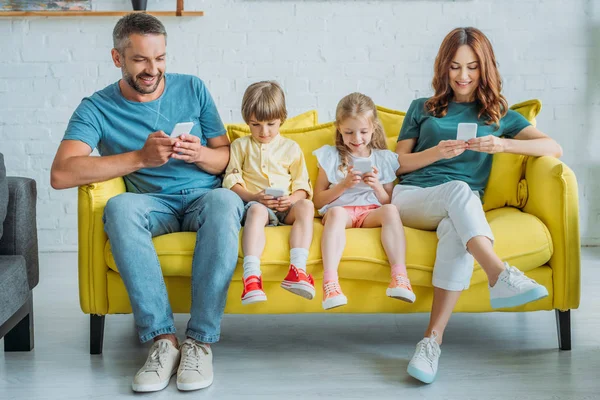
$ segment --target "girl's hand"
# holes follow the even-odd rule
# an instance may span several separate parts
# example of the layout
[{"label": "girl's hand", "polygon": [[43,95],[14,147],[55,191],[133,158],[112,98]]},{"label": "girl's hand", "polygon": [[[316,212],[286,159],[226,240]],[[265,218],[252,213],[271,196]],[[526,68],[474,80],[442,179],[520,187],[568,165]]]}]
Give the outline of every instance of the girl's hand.
[{"label": "girl's hand", "polygon": [[347,169],[347,173],[345,179],[340,183],[342,184],[344,188],[349,189],[353,187],[361,181],[362,179],[360,171],[355,171],[353,170],[353,166],[348,166]]},{"label": "girl's hand", "polygon": [[203,153],[205,148],[201,145],[200,138],[196,136],[188,134],[182,134],[178,139],[173,146],[173,152],[171,156],[173,158],[185,161],[187,163],[196,163],[201,161]]},{"label": "girl's hand", "polygon": [[486,153],[490,154],[494,154],[504,152],[505,148],[505,139],[497,137],[492,135],[471,139],[467,142],[469,146],[468,149],[474,151]]},{"label": "girl's hand", "polygon": [[468,148],[470,148],[466,141],[456,140],[443,140],[435,147],[437,151],[439,159],[450,159],[460,155]]},{"label": "girl's hand", "polygon": [[362,175],[362,181],[369,186],[374,189],[379,187],[382,186],[378,178],[378,170],[374,165],[373,167],[373,172],[366,173]]},{"label": "girl's hand", "polygon": [[277,210],[276,209],[279,203],[277,199],[276,200],[273,196],[267,195],[265,195],[264,190],[255,195],[254,201],[256,201],[271,209]]},{"label": "girl's hand", "polygon": [[276,199],[279,202],[275,208],[276,211],[280,212],[284,212],[288,210],[292,205],[291,201],[289,196],[283,196]]}]

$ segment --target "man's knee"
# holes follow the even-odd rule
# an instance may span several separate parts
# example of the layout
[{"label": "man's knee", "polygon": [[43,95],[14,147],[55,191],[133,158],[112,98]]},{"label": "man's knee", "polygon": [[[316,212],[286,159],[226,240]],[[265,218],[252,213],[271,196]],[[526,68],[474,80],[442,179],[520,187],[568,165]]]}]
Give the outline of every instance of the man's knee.
[{"label": "man's knee", "polygon": [[139,208],[139,196],[141,195],[130,193],[123,193],[109,199],[104,210],[104,214],[105,222],[113,220],[118,221],[129,219],[134,215]]},{"label": "man's knee", "polygon": [[243,202],[239,196],[231,190],[222,188],[217,188],[206,194],[205,200],[206,202],[205,209],[208,213],[209,218],[212,215],[219,218],[223,218],[225,216],[231,216],[238,219],[241,219],[244,207]]}]

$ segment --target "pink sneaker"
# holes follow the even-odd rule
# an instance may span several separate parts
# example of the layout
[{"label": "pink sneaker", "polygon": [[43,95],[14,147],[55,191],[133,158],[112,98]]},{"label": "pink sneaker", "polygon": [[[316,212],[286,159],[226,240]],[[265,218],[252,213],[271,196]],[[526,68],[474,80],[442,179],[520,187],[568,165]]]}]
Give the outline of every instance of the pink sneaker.
[{"label": "pink sneaker", "polygon": [[347,304],[347,298],[343,293],[340,286],[338,281],[328,281],[323,283],[323,300],[322,305],[325,310],[345,305]]},{"label": "pink sneaker", "polygon": [[282,288],[309,300],[313,299],[315,294],[314,283],[312,276],[307,274],[302,270],[297,268],[291,263],[288,274],[282,282],[281,285]]},{"label": "pink sneaker", "polygon": [[413,291],[411,286],[410,281],[407,276],[401,274],[397,274],[392,280],[386,291],[386,296],[412,303],[417,299]]}]

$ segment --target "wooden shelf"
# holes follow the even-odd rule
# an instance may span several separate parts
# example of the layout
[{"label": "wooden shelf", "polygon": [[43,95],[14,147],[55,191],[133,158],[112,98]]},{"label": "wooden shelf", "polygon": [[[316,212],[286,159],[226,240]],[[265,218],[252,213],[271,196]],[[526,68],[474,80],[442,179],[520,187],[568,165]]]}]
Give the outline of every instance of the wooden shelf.
[{"label": "wooden shelf", "polygon": [[[32,17],[36,16],[59,17],[92,17],[115,16],[123,16],[135,12],[145,12],[151,15],[167,17],[168,16],[178,16],[178,11],[6,11],[4,12],[0,11],[0,17]],[[204,11],[180,11],[181,16],[204,16]]]}]

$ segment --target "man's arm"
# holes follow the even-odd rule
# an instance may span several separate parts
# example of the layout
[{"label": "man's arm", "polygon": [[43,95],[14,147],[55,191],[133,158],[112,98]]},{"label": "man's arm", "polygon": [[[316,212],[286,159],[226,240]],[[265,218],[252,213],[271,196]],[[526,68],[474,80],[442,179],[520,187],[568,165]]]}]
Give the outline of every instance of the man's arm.
[{"label": "man's arm", "polygon": [[55,189],[64,189],[107,180],[129,174],[143,168],[157,167],[166,163],[173,152],[173,144],[176,140],[170,138],[163,132],[155,132],[149,135],[143,148],[139,150],[111,156],[90,156],[92,150],[89,145],[77,140],[63,140],[59,147],[51,168],[51,186]]},{"label": "man's arm", "polygon": [[221,175],[225,170],[229,161],[229,149],[230,143],[226,134],[212,138],[207,139],[207,146],[202,146],[199,137],[187,134],[179,137],[181,140],[174,144],[172,158],[182,160],[188,163],[193,163],[199,168],[213,175]]}]

